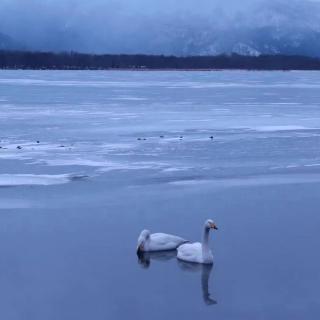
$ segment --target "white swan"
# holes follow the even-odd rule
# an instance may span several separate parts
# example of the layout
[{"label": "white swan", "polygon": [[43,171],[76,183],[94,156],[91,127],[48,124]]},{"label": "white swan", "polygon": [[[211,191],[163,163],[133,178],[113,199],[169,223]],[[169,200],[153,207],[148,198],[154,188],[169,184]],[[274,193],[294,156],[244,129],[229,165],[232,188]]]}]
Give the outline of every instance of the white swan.
[{"label": "white swan", "polygon": [[194,243],[188,243],[180,245],[178,248],[177,258],[184,261],[205,264],[213,264],[213,256],[211,251],[209,247],[209,233],[210,229],[218,229],[214,222],[211,220],[207,220],[204,225],[203,242],[201,243],[198,242]]},{"label": "white swan", "polygon": [[175,250],[178,246],[179,246],[184,243],[188,242],[188,241],[180,237],[173,235],[162,233],[155,233],[151,234],[149,230],[143,230],[140,235],[138,239],[137,249],[137,253],[155,251]]}]

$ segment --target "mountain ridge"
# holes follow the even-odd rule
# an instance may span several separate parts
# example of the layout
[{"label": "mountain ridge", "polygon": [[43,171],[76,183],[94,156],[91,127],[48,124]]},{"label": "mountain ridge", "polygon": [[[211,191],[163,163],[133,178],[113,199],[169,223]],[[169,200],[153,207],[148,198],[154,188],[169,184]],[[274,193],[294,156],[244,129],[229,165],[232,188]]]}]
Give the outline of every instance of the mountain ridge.
[{"label": "mountain ridge", "polygon": [[[64,51],[72,51],[101,54],[158,54],[181,56],[230,54],[235,53],[243,55],[256,56],[263,54],[301,55],[315,57],[320,57],[320,2],[291,0],[292,1],[278,0],[271,1],[263,0],[256,0],[254,5],[239,8],[232,13],[225,9],[212,7],[206,9],[183,11],[181,5],[177,11],[163,10],[159,12],[154,11],[132,12],[126,11],[126,6],[112,7],[103,6],[98,9],[94,5],[87,4],[86,10],[74,9],[66,10],[66,15],[61,15],[61,9],[51,2],[52,8],[47,4],[44,12],[40,12],[34,17],[34,11],[43,8],[37,6],[31,12],[33,16],[27,16],[24,11],[24,23],[6,24],[2,21],[0,12],[0,29],[5,36],[0,37],[0,49],[8,49],[21,47],[20,43],[30,50],[59,52]],[[38,21],[37,16],[43,18]],[[14,12],[17,16],[19,11]]]}]

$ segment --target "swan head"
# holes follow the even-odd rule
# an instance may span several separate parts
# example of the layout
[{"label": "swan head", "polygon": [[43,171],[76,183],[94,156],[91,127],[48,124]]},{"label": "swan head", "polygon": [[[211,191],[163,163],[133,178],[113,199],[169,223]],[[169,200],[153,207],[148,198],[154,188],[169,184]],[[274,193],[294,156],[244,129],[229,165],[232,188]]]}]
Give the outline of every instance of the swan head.
[{"label": "swan head", "polygon": [[213,220],[209,219],[205,222],[205,228],[210,229],[218,230],[218,228],[214,222]]},{"label": "swan head", "polygon": [[141,252],[145,251],[145,246],[147,241],[149,240],[150,236],[150,231],[148,230],[143,230],[140,235],[138,239],[137,248],[137,254],[141,253]]}]

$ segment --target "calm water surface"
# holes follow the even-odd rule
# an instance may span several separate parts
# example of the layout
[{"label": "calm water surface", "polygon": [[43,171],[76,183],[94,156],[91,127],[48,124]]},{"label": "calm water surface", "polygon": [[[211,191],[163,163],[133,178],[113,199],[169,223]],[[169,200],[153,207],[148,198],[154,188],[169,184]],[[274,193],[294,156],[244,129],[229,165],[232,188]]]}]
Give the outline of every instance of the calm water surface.
[{"label": "calm water surface", "polygon": [[[278,319],[320,319],[320,258],[318,252],[320,237],[320,76],[315,72],[168,72],[0,71],[0,318],[11,320],[70,319]],[[206,218],[214,218],[219,228],[210,238],[215,262],[212,268],[179,262],[172,253],[146,255],[139,261],[135,253],[136,240],[142,228],[177,234],[193,241],[201,240],[203,223]]]}]

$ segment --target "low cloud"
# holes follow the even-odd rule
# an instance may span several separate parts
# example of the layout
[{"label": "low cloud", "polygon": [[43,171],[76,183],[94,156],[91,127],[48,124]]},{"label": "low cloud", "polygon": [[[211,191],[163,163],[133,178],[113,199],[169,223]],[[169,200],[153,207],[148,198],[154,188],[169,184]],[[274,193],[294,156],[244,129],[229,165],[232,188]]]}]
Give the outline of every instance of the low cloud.
[{"label": "low cloud", "polygon": [[63,51],[75,50],[83,52],[112,53],[141,53],[185,55],[192,54],[215,54],[223,52],[235,52],[253,54],[287,51],[300,54],[304,51],[313,56],[318,50],[314,43],[318,38],[320,30],[320,7],[318,1],[300,0],[247,0],[243,1],[227,0],[164,0],[160,1],[156,0],[47,0],[2,0],[0,4],[0,32],[29,49]]}]

